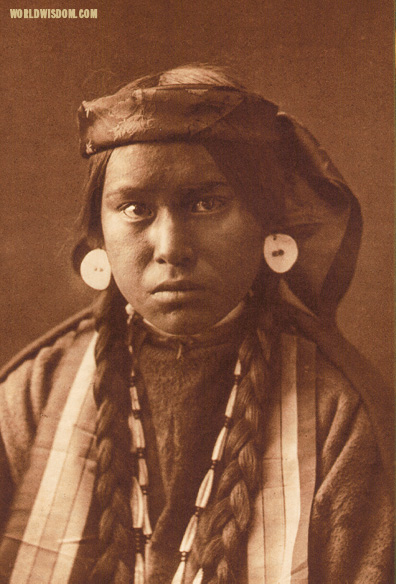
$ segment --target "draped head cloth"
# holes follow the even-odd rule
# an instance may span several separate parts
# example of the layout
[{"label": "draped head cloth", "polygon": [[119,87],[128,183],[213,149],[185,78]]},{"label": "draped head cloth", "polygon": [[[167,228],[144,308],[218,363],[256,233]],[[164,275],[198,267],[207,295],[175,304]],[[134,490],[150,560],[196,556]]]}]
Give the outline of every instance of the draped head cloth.
[{"label": "draped head cloth", "polygon": [[290,116],[278,110],[277,106],[258,95],[233,86],[195,83],[138,88],[133,82],[112,95],[82,103],[78,113],[79,117],[81,154],[86,157],[101,151],[132,143],[182,141],[201,143],[208,150],[234,190],[250,204],[254,204],[268,234],[275,231],[289,234],[298,242],[299,258],[290,271],[282,275],[281,283],[280,314],[315,342],[323,353],[344,373],[360,395],[367,409],[389,479],[389,484],[393,487],[393,402],[392,393],[368,362],[340,335],[335,325],[336,308],[348,288],[353,275],[361,240],[362,222],[359,203],[325,152],[308,130]]},{"label": "draped head cloth", "polygon": [[276,231],[293,235],[299,247],[299,257],[292,269],[282,277],[288,289],[314,313],[324,319],[333,321],[337,305],[347,290],[353,274],[360,242],[362,221],[358,202],[324,151],[304,127],[287,114],[279,112],[278,107],[259,95],[235,87],[204,84],[177,84],[140,88],[131,82],[113,95],[82,103],[79,110],[80,146],[82,155],[86,157],[101,151],[132,143],[182,141],[201,143],[206,147],[233,188],[257,209],[268,233]]}]

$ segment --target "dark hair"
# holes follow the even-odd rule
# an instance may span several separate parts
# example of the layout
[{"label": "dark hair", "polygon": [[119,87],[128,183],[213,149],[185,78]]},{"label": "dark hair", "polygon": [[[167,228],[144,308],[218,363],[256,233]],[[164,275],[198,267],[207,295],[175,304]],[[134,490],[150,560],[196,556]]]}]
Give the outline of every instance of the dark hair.
[{"label": "dark hair", "polygon": [[77,221],[77,226],[76,230],[77,238],[72,255],[72,259],[74,270],[79,274],[80,265],[83,258],[89,251],[103,245],[103,237],[101,223],[101,204],[103,187],[107,163],[110,157],[112,150],[107,150],[92,156],[89,161],[88,177],[83,189],[83,197],[81,211]]},{"label": "dark hair", "polygon": [[[212,503],[200,521],[199,533],[193,554],[196,564],[204,568],[204,581],[213,584],[238,583],[239,566],[252,514],[254,500],[260,484],[265,404],[270,378],[269,369],[270,351],[273,326],[270,318],[269,304],[277,280],[265,274],[264,269],[255,284],[256,294],[251,301],[251,313],[250,326],[240,349],[242,376],[236,406],[234,424],[230,431],[225,454],[223,468]],[[126,303],[112,280],[109,289],[102,294],[97,305],[95,318],[98,335],[95,355],[97,367],[94,382],[94,394],[98,409],[97,426],[98,461],[95,493],[101,509],[99,536],[102,550],[92,574],[94,584],[118,582],[128,584],[133,582],[134,558],[134,545],[129,505],[130,480],[134,469],[134,461],[130,456],[130,432],[128,426],[128,414],[131,409],[129,393],[129,379],[131,360],[127,345],[127,328],[124,308]],[[74,265],[77,270],[86,251],[103,244],[100,216],[101,197],[106,168],[111,150],[91,156],[88,179],[85,186],[83,209],[79,219],[80,237],[73,254]],[[218,68],[188,66],[171,70],[156,76],[146,77],[136,82],[136,87],[148,87],[168,83],[205,83],[241,87]]]}]

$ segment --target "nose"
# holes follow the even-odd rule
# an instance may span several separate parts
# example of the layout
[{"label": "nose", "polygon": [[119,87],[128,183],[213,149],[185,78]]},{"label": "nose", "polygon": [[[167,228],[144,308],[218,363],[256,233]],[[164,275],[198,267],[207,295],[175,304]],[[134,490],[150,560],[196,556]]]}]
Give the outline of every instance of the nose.
[{"label": "nose", "polygon": [[181,267],[188,267],[194,262],[194,251],[191,242],[191,237],[185,221],[182,216],[168,209],[160,209],[154,222],[151,226],[151,231],[150,235],[153,248],[153,256],[155,261],[160,264],[168,264]]}]

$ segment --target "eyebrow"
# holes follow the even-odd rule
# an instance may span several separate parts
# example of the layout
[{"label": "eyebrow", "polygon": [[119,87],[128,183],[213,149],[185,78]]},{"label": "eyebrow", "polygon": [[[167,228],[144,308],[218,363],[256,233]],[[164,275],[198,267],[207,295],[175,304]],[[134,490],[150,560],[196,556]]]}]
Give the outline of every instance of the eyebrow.
[{"label": "eyebrow", "polygon": [[[138,198],[142,196],[147,196],[148,193],[154,193],[155,189],[151,190],[150,188],[127,186],[122,186],[104,194],[107,200],[111,200],[118,197],[133,198]],[[194,193],[206,192],[218,187],[225,186],[229,186],[226,180],[208,180],[200,182],[195,182],[180,188],[179,191],[185,195]]]}]

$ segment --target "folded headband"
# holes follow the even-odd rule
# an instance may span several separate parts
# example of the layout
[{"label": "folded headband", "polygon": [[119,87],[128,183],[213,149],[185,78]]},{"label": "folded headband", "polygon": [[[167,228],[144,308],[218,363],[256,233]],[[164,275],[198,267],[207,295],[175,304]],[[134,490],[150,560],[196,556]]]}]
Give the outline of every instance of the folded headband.
[{"label": "folded headband", "polygon": [[233,141],[237,140],[252,143],[263,143],[277,140],[277,131],[276,116],[278,109],[276,105],[255,94],[231,88],[197,84],[170,85],[144,89],[137,89],[129,84],[113,95],[107,96],[88,102],[83,102],[78,112],[80,132],[80,147],[82,155],[86,157],[102,150],[136,142],[157,141],[191,140],[198,136],[216,138]]}]

